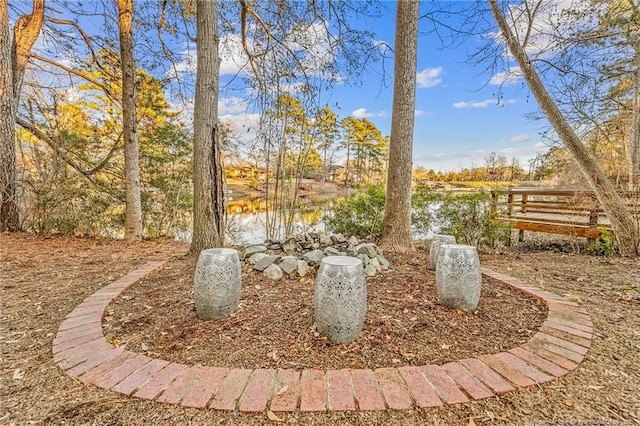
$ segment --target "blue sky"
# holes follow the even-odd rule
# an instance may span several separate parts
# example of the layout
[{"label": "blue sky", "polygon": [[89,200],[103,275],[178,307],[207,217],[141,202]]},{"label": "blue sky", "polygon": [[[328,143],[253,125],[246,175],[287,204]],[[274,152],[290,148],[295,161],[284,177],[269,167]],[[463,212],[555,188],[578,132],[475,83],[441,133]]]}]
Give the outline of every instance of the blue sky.
[{"label": "blue sky", "polygon": [[[423,35],[419,38],[414,146],[414,168],[420,166],[438,171],[460,170],[465,167],[482,166],[486,157],[492,152],[503,155],[510,161],[515,157],[526,171],[535,154],[546,152],[548,148],[539,135],[541,122],[534,123],[523,115],[537,110],[537,105],[522,79],[511,79],[500,88],[496,82],[502,80],[500,75],[492,75],[485,71],[486,64],[475,64],[468,57],[485,43],[477,38],[471,37],[460,46],[445,49],[436,35]],[[323,100],[336,111],[340,119],[350,116],[370,119],[385,135],[390,133],[392,102],[392,89],[393,58],[390,52],[384,65],[387,76],[386,81],[381,81],[382,63],[373,64],[362,76],[359,84],[339,84],[326,94]],[[394,46],[395,4],[388,2],[389,14],[366,23],[365,28],[374,31],[378,41]],[[220,115],[240,125],[244,101],[231,94],[222,92]],[[221,72],[223,82],[237,68],[223,57]],[[427,23],[421,20],[420,29],[424,30]],[[254,123],[249,116],[247,122]]]},{"label": "blue sky", "polygon": [[[512,80],[502,88],[502,98],[499,106],[498,99],[500,87],[492,82],[500,79],[484,71],[485,65],[472,63],[468,56],[481,44],[472,38],[459,47],[442,48],[439,40],[433,35],[421,35],[418,45],[418,55],[415,128],[414,137],[414,167],[422,166],[438,171],[459,170],[464,167],[483,165],[483,160],[493,151],[508,158],[516,157],[526,169],[527,161],[540,152],[548,149],[539,136],[540,123],[533,123],[523,115],[538,107],[522,79]],[[380,86],[379,76],[374,73],[366,77],[362,87],[352,88],[338,91],[333,95],[344,111],[356,116],[366,114],[386,135],[390,132],[392,93],[391,85],[378,94]],[[384,17],[381,25],[376,25],[378,37],[393,46],[394,38],[394,15]],[[425,22],[421,22],[420,29],[424,28]]]},{"label": "blue sky", "polygon": [[[533,123],[523,115],[537,110],[537,105],[521,79],[511,79],[501,88],[493,82],[501,79],[484,71],[487,64],[475,64],[468,57],[484,44],[477,36],[468,38],[462,45],[444,49],[436,35],[424,34],[419,38],[414,146],[414,167],[420,166],[438,171],[458,170],[467,167],[483,165],[484,159],[492,152],[519,160],[523,168],[528,169],[528,161],[548,149],[539,134],[542,123]],[[393,58],[391,52],[384,63],[387,79],[381,81],[382,61],[371,65],[356,84],[339,84],[324,94],[322,101],[333,108],[341,119],[348,116],[367,117],[386,135],[390,133],[392,102],[392,84]],[[237,134],[247,135],[246,127],[254,127],[258,117],[251,113],[251,105],[242,90],[222,90],[220,94],[220,116],[237,124]],[[389,12],[381,18],[358,19],[358,23],[365,29],[375,32],[373,43],[386,43],[393,47],[395,20],[395,2],[384,2]],[[238,35],[223,38],[229,47],[221,52],[221,86],[243,67]],[[185,41],[172,41],[172,47],[184,54],[185,61],[177,64],[178,71],[189,79],[195,69],[195,43]],[[98,15],[81,18],[81,25],[90,33],[104,32],[104,20]],[[448,24],[459,27],[463,18],[454,16]],[[423,20],[420,24],[420,30],[425,32],[429,23]],[[41,38],[37,47],[46,48],[48,43]],[[22,0],[25,10],[30,10],[30,1]],[[135,54],[142,60],[147,53],[140,50]],[[502,100],[498,106],[499,93]]]}]

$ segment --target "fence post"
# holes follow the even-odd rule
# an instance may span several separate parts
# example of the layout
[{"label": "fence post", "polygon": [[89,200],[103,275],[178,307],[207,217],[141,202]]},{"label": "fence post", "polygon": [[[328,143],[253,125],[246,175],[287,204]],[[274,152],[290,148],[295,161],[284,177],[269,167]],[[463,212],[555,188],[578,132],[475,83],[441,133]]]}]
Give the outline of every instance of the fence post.
[{"label": "fence post", "polygon": [[[528,201],[528,194],[522,194],[521,203],[521,212],[526,214],[527,210],[527,209],[526,205]],[[519,230],[518,241],[523,243],[524,239],[524,230],[520,229],[522,230]]]},{"label": "fence post", "polygon": [[[599,208],[597,200],[592,199],[593,203],[593,207],[589,210],[589,228],[597,230],[599,212],[598,211]],[[592,237],[587,237],[587,250],[592,253],[595,249],[596,239]]]}]

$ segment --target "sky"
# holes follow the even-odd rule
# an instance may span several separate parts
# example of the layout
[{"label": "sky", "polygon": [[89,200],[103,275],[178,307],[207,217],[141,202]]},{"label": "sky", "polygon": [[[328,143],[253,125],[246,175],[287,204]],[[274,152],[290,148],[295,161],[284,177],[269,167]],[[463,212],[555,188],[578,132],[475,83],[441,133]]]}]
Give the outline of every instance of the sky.
[{"label": "sky", "polygon": [[[415,124],[413,152],[413,168],[423,167],[437,171],[454,171],[482,165],[491,152],[505,156],[509,162],[515,157],[527,172],[531,160],[549,149],[540,134],[547,121],[533,121],[524,115],[539,110],[522,77],[510,77],[505,80],[504,70],[498,70],[493,74],[487,71],[487,64],[477,63],[469,57],[486,43],[476,35],[457,47],[443,47],[440,39],[434,34],[425,34],[428,23],[421,20],[419,27],[417,79]],[[382,61],[370,66],[367,71],[349,84],[338,84],[325,94],[323,100],[338,114],[340,119],[350,116],[369,119],[386,135],[390,135],[393,85],[393,58],[390,52],[384,62],[386,78],[382,77]],[[227,96],[223,91],[221,95],[220,116],[235,122],[239,134],[247,133],[245,129],[255,123],[255,118],[242,112],[245,102],[234,94]],[[379,44],[394,45],[395,3],[386,2],[389,14],[363,23],[363,28],[374,31]],[[221,70],[222,82],[239,68],[233,65],[241,61],[231,61],[223,55]]]},{"label": "sky", "polygon": [[[455,171],[484,164],[484,160],[493,152],[511,159],[516,158],[524,169],[528,170],[529,161],[537,155],[549,150],[539,133],[546,122],[533,122],[524,115],[537,111],[537,105],[521,78],[509,78],[504,85],[504,69],[491,73],[486,71],[488,64],[478,64],[469,57],[485,44],[478,35],[470,37],[455,47],[444,47],[437,36],[426,32],[430,22],[421,19],[418,46],[416,105],[413,156],[413,166],[440,171]],[[342,82],[323,92],[322,102],[330,106],[341,119],[350,116],[369,119],[387,136],[391,128],[393,56],[388,52],[386,59],[373,64],[361,74]],[[249,137],[257,121],[257,115],[252,113],[250,102],[241,90],[228,89],[226,83],[243,68],[244,59],[238,35],[224,37],[221,55],[221,88],[219,106],[220,118],[234,122],[237,134],[244,138]],[[394,45],[395,2],[382,2],[388,11],[379,18],[357,19],[357,26],[375,33],[374,46]],[[192,76],[195,69],[195,43],[172,44],[172,49],[183,50],[185,61],[177,64],[175,70],[184,76],[188,74]],[[101,18],[84,18],[80,24],[90,32],[101,31]],[[461,26],[460,17],[453,16],[447,23],[453,26]],[[322,55],[322,43],[316,43],[311,50]],[[46,41],[40,40],[40,46],[46,48]],[[136,52],[139,57],[146,53]],[[383,66],[386,76],[383,81]]]}]

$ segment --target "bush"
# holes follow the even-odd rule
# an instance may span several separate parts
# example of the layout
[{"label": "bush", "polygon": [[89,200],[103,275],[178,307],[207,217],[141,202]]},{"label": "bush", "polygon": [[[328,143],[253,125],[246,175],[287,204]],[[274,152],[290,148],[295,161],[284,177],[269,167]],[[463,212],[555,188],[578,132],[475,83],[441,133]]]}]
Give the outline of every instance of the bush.
[{"label": "bush", "polygon": [[601,233],[600,238],[595,241],[593,245],[593,254],[599,256],[603,256],[607,257],[612,255],[619,254],[619,249],[616,243],[614,238],[609,233],[606,228],[600,229]]},{"label": "bush", "polygon": [[445,197],[443,193],[436,192],[433,186],[419,182],[415,187],[412,193],[412,226],[415,235],[426,235],[436,227],[438,222],[438,211]]},{"label": "bush", "polygon": [[442,232],[455,236],[458,242],[480,247],[484,246],[495,247],[498,242],[504,242],[508,241],[511,229],[509,225],[495,219],[491,212],[491,197],[488,192],[483,191],[465,194],[446,194],[440,208],[437,213]]},{"label": "bush", "polygon": [[[435,192],[429,185],[418,184],[412,195],[412,219],[414,233],[440,232],[454,235],[461,244],[495,247],[498,243],[508,241],[511,229],[509,225],[493,218],[491,211],[491,195],[487,192],[477,192],[462,194]],[[385,186],[377,185],[368,188],[364,191],[358,192],[339,202],[333,207],[331,215],[322,217],[329,231],[347,236],[353,235],[375,241],[379,240],[381,232],[385,201]]]},{"label": "bush", "polygon": [[323,220],[329,230],[333,233],[338,233],[348,236],[354,235],[359,238],[377,241],[380,237],[384,212],[385,198],[385,187],[381,184],[369,187],[365,190],[352,194],[345,199],[337,202],[332,209],[332,213],[323,217]]}]

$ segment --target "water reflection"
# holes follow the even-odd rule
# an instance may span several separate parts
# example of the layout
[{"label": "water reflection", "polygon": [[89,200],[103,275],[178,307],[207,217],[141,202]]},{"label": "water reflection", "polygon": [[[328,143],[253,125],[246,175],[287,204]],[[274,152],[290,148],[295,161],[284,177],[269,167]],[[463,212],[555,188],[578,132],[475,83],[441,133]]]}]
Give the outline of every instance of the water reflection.
[{"label": "water reflection", "polygon": [[276,220],[274,225],[273,217],[276,213],[272,211],[267,212],[267,204],[264,198],[242,198],[229,201],[227,207],[228,218],[227,241],[231,244],[250,244],[263,242],[267,237],[267,220],[273,228],[273,238],[280,239],[285,238],[284,224],[285,220],[292,220],[293,224],[292,235],[307,232],[326,232],[325,225],[322,220],[323,215],[329,214],[334,203],[341,198],[331,197],[307,197],[298,201],[300,206],[280,212],[281,220]]}]

